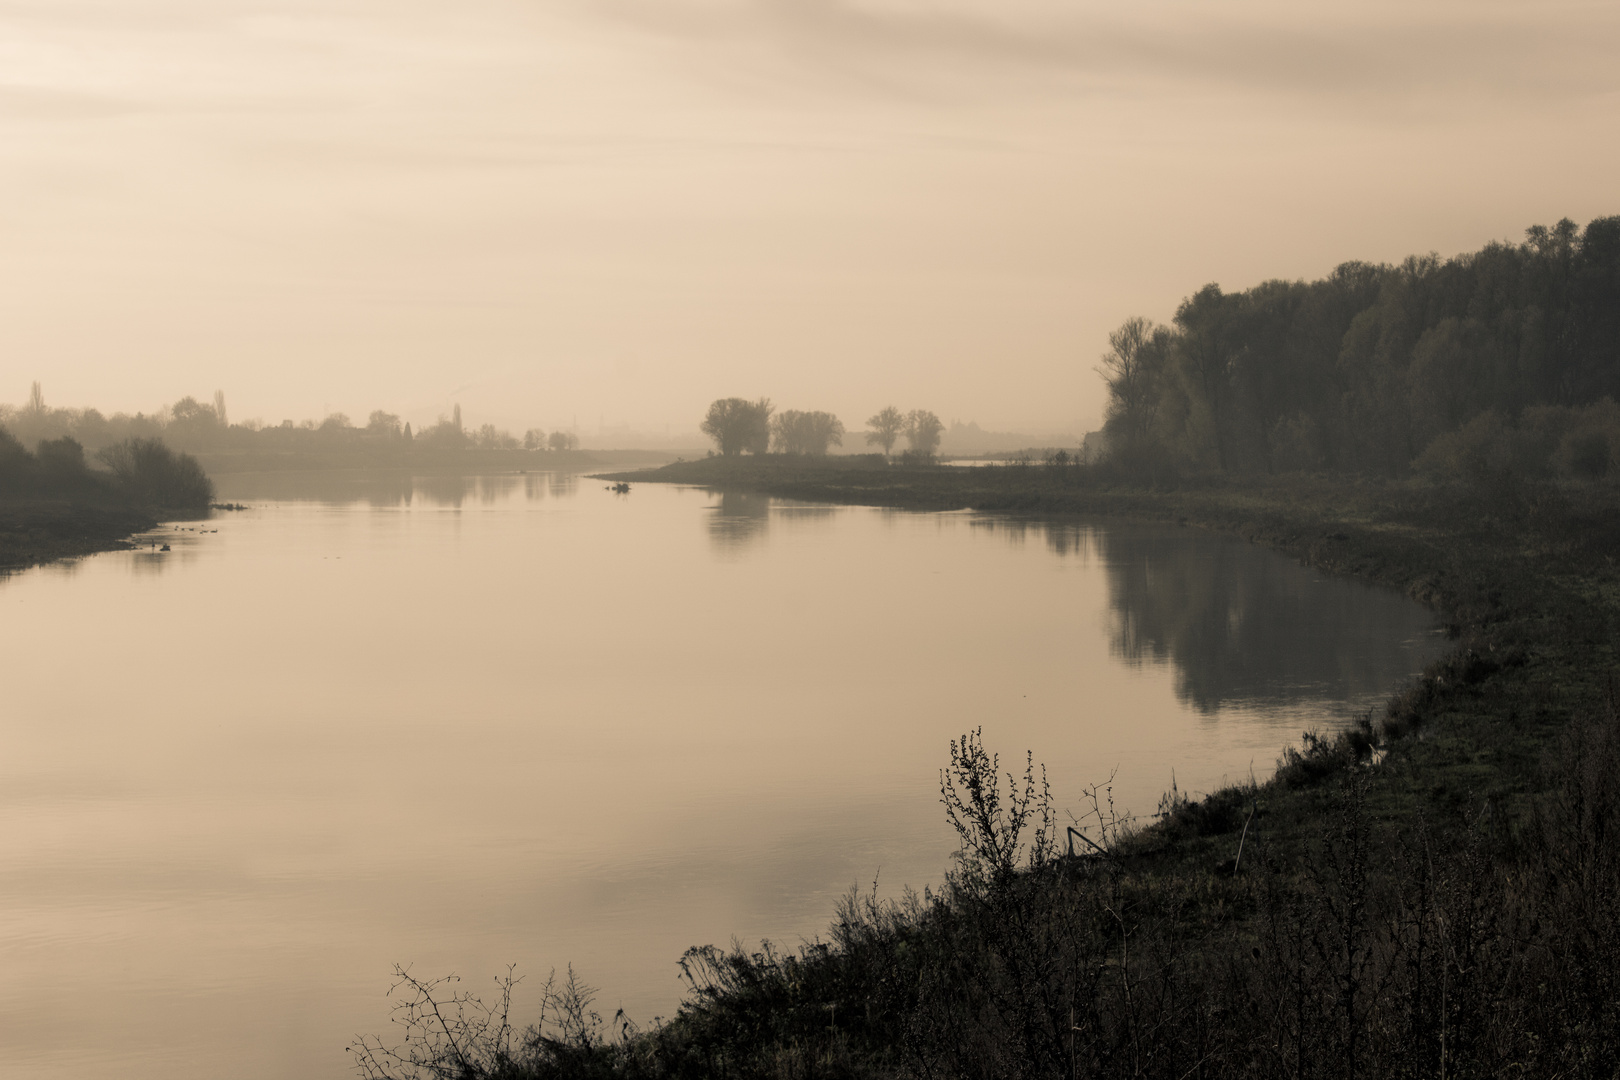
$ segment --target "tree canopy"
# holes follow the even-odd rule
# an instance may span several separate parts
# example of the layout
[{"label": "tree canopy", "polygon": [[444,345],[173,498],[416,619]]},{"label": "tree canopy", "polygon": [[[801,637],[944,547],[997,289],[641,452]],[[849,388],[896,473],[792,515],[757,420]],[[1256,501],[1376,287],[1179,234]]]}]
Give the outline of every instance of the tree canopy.
[{"label": "tree canopy", "polygon": [[904,431],[911,454],[925,459],[933,457],[938,447],[945,427],[936,414],[926,410],[913,410],[907,415]]},{"label": "tree canopy", "polygon": [[832,445],[842,446],[842,438],[845,432],[844,424],[834,415],[826,412],[806,412],[786,409],[771,421],[772,435],[776,450],[783,453],[825,456]]},{"label": "tree canopy", "polygon": [[866,435],[867,445],[881,445],[885,455],[891,454],[894,443],[905,429],[906,417],[896,406],[890,405],[868,419],[867,424],[869,430]]},{"label": "tree canopy", "polygon": [[1575,411],[1620,394],[1620,217],[1607,217],[1580,228],[1570,221],[1528,229],[1523,244],[1496,244],[1444,261],[1433,255],[1410,257],[1397,266],[1345,262],[1320,281],[1269,281],[1238,293],[1208,284],[1181,303],[1169,327],[1134,316],[1113,332],[1099,368],[1111,392],[1105,427],[1116,455],[1234,473],[1306,470],[1401,475],[1440,439],[1454,436],[1483,414],[1496,414],[1503,430],[1519,430],[1527,410],[1544,407]]},{"label": "tree canopy", "polygon": [[756,401],[733,397],[713,401],[699,428],[702,432],[714,439],[721,456],[733,456],[746,452],[761,454],[768,452],[771,438],[771,415],[774,410],[768,398],[761,398]]}]

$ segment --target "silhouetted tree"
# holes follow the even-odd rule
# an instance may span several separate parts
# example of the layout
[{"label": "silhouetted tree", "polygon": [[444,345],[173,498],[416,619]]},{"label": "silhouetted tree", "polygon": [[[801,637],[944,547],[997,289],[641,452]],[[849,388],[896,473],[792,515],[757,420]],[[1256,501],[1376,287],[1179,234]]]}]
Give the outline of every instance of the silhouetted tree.
[{"label": "silhouetted tree", "polygon": [[34,458],[20,441],[5,427],[0,427],[0,479],[17,475],[32,467],[34,463]]},{"label": "silhouetted tree", "polygon": [[459,420],[459,405],[455,415],[449,418],[441,415],[437,423],[417,433],[416,440],[438,448],[452,448],[465,446],[468,440]]},{"label": "silhouetted tree", "polygon": [[213,407],[200,402],[190,396],[186,396],[173,404],[170,409],[172,423],[185,426],[210,427],[218,423]]},{"label": "silhouetted tree", "polygon": [[53,440],[41,440],[37,447],[36,457],[43,468],[49,472],[60,475],[76,475],[86,473],[87,467],[83,445],[69,435]]},{"label": "silhouetted tree", "polygon": [[188,454],[174,452],[160,440],[135,438],[123,441],[101,449],[97,456],[109,468],[117,482],[139,500],[154,506],[169,508],[191,508],[206,507],[213,497],[214,487],[195,458]]},{"label": "silhouetted tree", "polygon": [[771,432],[770,418],[774,408],[766,397],[753,402],[738,398],[725,398],[713,402],[700,426],[702,432],[714,439],[722,456],[731,456],[746,452],[760,454],[768,452]]},{"label": "silhouetted tree", "polygon": [[1216,465],[1224,471],[1229,465],[1232,421],[1232,383],[1233,365],[1240,347],[1234,331],[1237,298],[1228,298],[1216,284],[1209,284],[1181,304],[1175,316],[1175,323],[1181,330],[1179,357],[1188,382],[1195,390],[1201,413],[1193,420],[1203,428],[1204,438],[1213,449]]},{"label": "silhouetted tree", "polygon": [[577,449],[579,442],[578,436],[572,433],[559,430],[552,432],[548,439],[548,445],[552,451],[567,451]]},{"label": "silhouetted tree", "polygon": [[523,443],[524,448],[528,450],[539,450],[546,448],[546,434],[542,429],[532,428],[525,432]]},{"label": "silhouetted tree", "polygon": [[401,421],[397,415],[381,410],[375,410],[369,415],[366,431],[368,435],[378,438],[393,439],[401,436]]},{"label": "silhouetted tree", "polygon": [[1131,317],[1109,336],[1111,350],[1104,355],[1098,370],[1108,383],[1110,398],[1105,427],[1117,445],[1136,446],[1151,436],[1165,390],[1166,370],[1173,338],[1167,328],[1155,326],[1151,321],[1141,317]]},{"label": "silhouetted tree", "polygon": [[931,458],[937,450],[944,427],[939,418],[929,410],[913,410],[907,416],[904,432],[912,454],[925,460]]},{"label": "silhouetted tree", "polygon": [[508,432],[497,428],[494,424],[487,423],[482,425],[474,435],[473,440],[474,445],[483,449],[516,449],[519,445],[519,441]]},{"label": "silhouetted tree", "polygon": [[869,430],[866,435],[867,445],[881,445],[885,455],[889,455],[895,442],[905,428],[907,417],[891,404],[867,420]]},{"label": "silhouetted tree", "polygon": [[772,433],[778,452],[824,456],[832,445],[842,445],[842,437],[845,432],[843,424],[832,414],[824,412],[803,412],[795,410],[785,410],[771,421]]},{"label": "silhouetted tree", "polygon": [[175,402],[169,409],[169,421],[163,428],[163,437],[176,445],[194,448],[215,447],[226,432],[213,405],[201,402],[189,395]]}]

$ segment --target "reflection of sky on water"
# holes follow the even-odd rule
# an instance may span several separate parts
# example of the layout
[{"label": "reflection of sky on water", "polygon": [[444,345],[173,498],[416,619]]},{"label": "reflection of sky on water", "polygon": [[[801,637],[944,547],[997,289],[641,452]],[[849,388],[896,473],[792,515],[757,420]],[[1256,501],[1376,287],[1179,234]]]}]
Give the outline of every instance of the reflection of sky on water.
[{"label": "reflection of sky on water", "polygon": [[452,474],[421,474],[383,470],[334,470],[305,473],[226,474],[216,478],[222,498],[244,502],[262,501],[312,503],[333,506],[364,506],[377,509],[492,507],[515,497],[531,501],[572,495],[578,490],[579,475],[565,472],[520,472],[472,475]]},{"label": "reflection of sky on water", "polygon": [[[493,509],[516,498],[528,502],[570,497],[579,492],[579,474],[560,472],[528,472],[476,475],[446,474],[416,474],[383,470],[327,470],[321,471],[227,474],[215,478],[221,502],[245,504],[247,514],[255,511],[254,503],[306,504],[338,509],[399,510]],[[226,526],[245,511],[214,511],[202,522],[168,524],[134,538],[135,548],[127,565],[130,573],[150,577],[193,560],[193,548],[202,535]],[[80,561],[66,560],[41,569],[47,573],[73,573]]]}]

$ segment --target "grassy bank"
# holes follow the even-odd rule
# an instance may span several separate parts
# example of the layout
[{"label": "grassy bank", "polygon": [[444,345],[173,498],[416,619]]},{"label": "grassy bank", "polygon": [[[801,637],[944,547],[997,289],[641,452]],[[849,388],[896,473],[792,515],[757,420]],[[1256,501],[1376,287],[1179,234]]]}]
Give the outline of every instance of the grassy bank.
[{"label": "grassy bank", "polygon": [[1620,499],[1607,487],[1525,487],[1505,477],[1472,489],[1294,479],[1141,490],[1084,469],[889,469],[879,463],[747,460],[692,462],[609,480],[703,484],[793,498],[918,508],[1111,517],[1219,529],[1293,555],[1318,568],[1397,586],[1441,614],[1456,647],[1364,724],[1285,748],[1273,779],[1191,800],[1172,793],[1145,828],[1113,819],[1103,792],[1093,794],[1102,847],[1070,854],[1034,766],[1006,768],[971,733],[951,747],[941,797],[964,846],[939,893],[888,900],[852,894],[822,941],[796,950],[696,948],[681,960],[690,991],[676,1018],[645,1030],[594,1014],[589,990],[573,979],[549,986],[539,1023],[520,1033],[504,1013],[405,978],[402,1016],[413,1043],[359,1048],[361,1070],[373,1076],[1108,1077],[1615,1077],[1620,1071],[1620,730],[1611,683],[1620,585],[1612,558],[1620,543]]}]

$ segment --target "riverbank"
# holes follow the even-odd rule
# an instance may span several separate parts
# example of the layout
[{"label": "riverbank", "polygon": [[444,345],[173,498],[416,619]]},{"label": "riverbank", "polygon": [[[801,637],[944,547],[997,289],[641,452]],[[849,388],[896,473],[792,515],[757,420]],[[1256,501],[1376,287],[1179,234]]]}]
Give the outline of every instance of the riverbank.
[{"label": "riverbank", "polygon": [[108,551],[127,550],[134,546],[128,537],[156,526],[156,519],[146,511],[113,502],[101,503],[49,498],[0,498],[0,573],[12,572],[60,560]]}]

